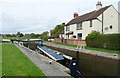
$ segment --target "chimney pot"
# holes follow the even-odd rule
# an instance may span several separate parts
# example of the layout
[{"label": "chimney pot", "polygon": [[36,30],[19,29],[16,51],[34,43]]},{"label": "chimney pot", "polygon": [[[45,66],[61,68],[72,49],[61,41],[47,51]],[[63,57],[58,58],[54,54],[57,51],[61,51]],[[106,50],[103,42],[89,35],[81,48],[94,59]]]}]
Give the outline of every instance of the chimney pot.
[{"label": "chimney pot", "polygon": [[73,16],[74,18],[78,17],[78,13],[75,12]]},{"label": "chimney pot", "polygon": [[98,1],[96,5],[96,9],[98,10],[102,8],[102,5],[100,1]]}]

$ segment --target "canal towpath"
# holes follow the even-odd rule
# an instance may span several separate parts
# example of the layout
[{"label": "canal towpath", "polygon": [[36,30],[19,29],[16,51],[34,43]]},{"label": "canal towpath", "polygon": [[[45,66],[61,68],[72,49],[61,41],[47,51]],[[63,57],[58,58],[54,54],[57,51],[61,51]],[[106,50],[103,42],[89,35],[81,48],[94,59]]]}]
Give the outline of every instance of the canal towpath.
[{"label": "canal towpath", "polygon": [[119,54],[109,53],[98,51],[86,49],[79,49],[81,48],[67,46],[55,44],[51,42],[44,42],[43,44],[47,46],[50,46],[64,49],[72,51],[78,51],[82,53],[87,54],[98,56],[107,58],[118,59],[120,60],[119,56],[120,56]]}]

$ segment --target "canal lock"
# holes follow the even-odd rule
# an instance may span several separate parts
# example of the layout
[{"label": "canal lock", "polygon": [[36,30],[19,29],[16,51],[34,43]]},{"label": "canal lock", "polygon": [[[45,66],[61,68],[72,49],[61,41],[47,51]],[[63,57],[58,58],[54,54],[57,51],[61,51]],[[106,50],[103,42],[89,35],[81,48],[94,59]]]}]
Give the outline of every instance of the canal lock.
[{"label": "canal lock", "polygon": [[[70,64],[72,60],[73,57],[66,55],[61,52],[60,52],[53,50],[53,51],[57,53],[62,54],[65,56],[65,57],[64,57],[64,59],[65,60],[56,61],[59,63],[68,68],[70,68]],[[29,43],[30,44],[27,43],[23,43],[24,46],[29,48],[35,51],[35,52],[39,52],[38,53],[47,57],[51,59],[51,58],[38,49],[37,48],[38,43],[33,43],[35,42],[31,43],[33,42]],[[81,73],[80,71],[79,73],[79,64],[78,66],[79,62],[79,54],[78,53],[80,52],[76,52],[76,59],[75,57],[77,64],[77,70],[78,68],[77,72],[78,71],[78,73],[82,74]],[[65,58],[66,57],[67,57],[69,58]],[[69,74],[70,74],[70,73],[69,72]]]},{"label": "canal lock", "polygon": [[[79,52],[75,51],[62,48],[60,48],[56,46],[57,47],[46,45],[44,45],[51,49],[56,50],[65,54],[65,55],[72,56],[70,57],[76,58],[77,62],[77,63],[79,70],[80,71],[82,72],[84,76],[93,76],[91,77],[96,76],[94,77],[99,76],[118,76],[119,74],[119,72],[117,72],[119,68],[117,67],[119,67],[118,63],[120,63],[119,60],[119,59],[110,58],[96,55],[87,53]],[[30,43],[30,49],[34,50],[38,47],[36,46],[40,43]],[[25,43],[24,46],[28,47],[27,45],[29,44]],[[103,53],[101,54],[105,54],[107,53]]]}]

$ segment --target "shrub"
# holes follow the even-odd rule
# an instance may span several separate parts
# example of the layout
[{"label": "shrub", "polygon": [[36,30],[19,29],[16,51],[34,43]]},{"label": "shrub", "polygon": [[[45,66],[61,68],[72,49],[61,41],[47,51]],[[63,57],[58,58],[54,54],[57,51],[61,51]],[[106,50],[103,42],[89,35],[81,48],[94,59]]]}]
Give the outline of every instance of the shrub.
[{"label": "shrub", "polygon": [[92,31],[88,36],[90,37],[87,37],[91,40],[95,39],[97,35],[101,34],[100,33],[96,31]]},{"label": "shrub", "polygon": [[86,38],[86,42],[87,46],[97,48],[101,48],[113,50],[120,50],[120,34],[100,34],[99,32],[93,31],[95,32],[91,32]]}]

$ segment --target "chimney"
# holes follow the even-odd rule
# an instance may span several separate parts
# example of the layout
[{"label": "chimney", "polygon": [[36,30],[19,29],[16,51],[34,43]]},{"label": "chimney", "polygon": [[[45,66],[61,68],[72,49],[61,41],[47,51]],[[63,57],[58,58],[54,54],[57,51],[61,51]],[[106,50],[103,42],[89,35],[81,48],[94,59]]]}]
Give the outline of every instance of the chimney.
[{"label": "chimney", "polygon": [[96,5],[96,10],[98,10],[102,8],[102,5],[100,1],[98,1]]},{"label": "chimney", "polygon": [[75,12],[73,16],[74,18],[78,17],[78,13]]}]

